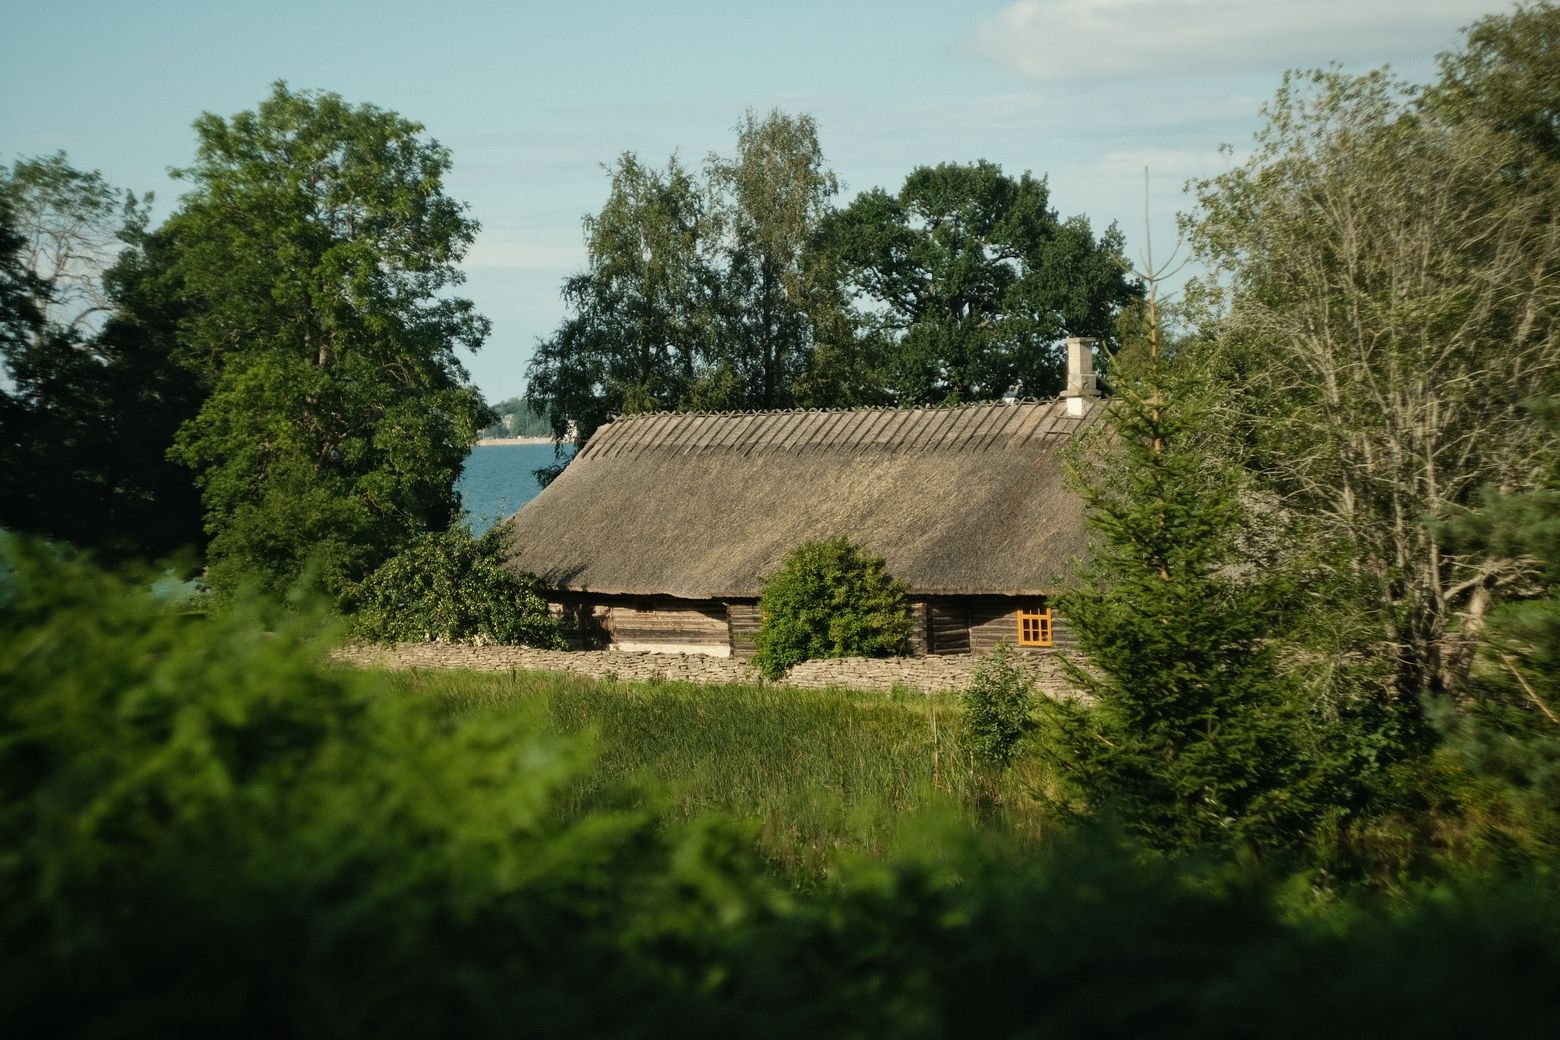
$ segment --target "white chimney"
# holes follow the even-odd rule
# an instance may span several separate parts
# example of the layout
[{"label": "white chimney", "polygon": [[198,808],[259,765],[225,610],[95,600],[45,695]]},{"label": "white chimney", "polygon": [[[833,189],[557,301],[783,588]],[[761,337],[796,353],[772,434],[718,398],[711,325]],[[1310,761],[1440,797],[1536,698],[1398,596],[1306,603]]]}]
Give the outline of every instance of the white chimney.
[{"label": "white chimney", "polygon": [[1094,347],[1097,342],[1096,338],[1072,337],[1067,339],[1067,384],[1063,396],[1066,400],[1066,411],[1069,416],[1078,417],[1085,415],[1098,394],[1094,369]]}]

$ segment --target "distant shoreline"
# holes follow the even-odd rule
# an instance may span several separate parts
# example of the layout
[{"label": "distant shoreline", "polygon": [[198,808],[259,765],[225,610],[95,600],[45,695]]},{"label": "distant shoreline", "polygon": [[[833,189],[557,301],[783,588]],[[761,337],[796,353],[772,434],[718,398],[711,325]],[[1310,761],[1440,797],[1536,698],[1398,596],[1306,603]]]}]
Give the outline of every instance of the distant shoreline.
[{"label": "distant shoreline", "polygon": [[475,441],[475,446],[504,446],[527,445],[551,445],[553,441],[552,437],[538,436],[531,437],[482,438]]}]

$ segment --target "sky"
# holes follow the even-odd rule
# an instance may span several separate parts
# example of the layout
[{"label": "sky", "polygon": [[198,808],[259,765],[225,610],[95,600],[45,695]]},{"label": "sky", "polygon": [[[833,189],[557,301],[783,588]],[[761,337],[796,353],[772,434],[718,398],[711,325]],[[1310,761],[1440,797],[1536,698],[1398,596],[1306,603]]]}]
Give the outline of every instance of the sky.
[{"label": "sky", "polygon": [[1175,244],[1175,213],[1191,207],[1182,185],[1239,163],[1284,70],[1336,64],[1353,73],[1386,64],[1411,81],[1432,79],[1435,54],[1458,47],[1463,26],[1511,7],[1493,0],[895,0],[698,0],[530,2],[397,0],[225,3],[218,0],[0,0],[0,163],[64,150],[76,168],[100,170],[116,186],[157,193],[156,217],[170,213],[182,189],[168,174],[194,155],[193,120],[204,111],[226,116],[255,108],[279,79],[295,90],[326,90],[415,119],[454,155],[446,192],[466,203],[482,229],[466,259],[463,291],[494,324],[486,346],[464,363],[490,402],[521,394],[530,353],[565,317],[558,289],[585,261],[580,221],[605,201],[606,165],[627,150],[658,166],[675,152],[689,166],[734,150],[735,127],[745,110],[812,114],[826,160],[846,185],[841,201],[875,186],[895,191],[916,165],[984,160],[1049,178],[1052,206],[1063,216],[1086,215],[1097,231],[1117,221],[1138,264],[1150,237],[1160,266]]}]

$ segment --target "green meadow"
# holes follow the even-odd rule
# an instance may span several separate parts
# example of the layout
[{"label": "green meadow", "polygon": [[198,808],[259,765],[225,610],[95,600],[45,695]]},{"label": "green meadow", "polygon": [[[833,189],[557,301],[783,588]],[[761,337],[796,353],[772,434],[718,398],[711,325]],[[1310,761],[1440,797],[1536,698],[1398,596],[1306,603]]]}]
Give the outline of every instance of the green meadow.
[{"label": "green meadow", "polygon": [[613,682],[548,672],[492,673],[416,670],[383,673],[381,679],[399,695],[436,700],[451,717],[515,714],[537,731],[584,741],[593,758],[589,772],[570,788],[566,808],[581,812],[630,790],[653,802],[663,818],[686,823],[712,813],[753,828],[758,847],[771,862],[801,881],[826,875],[834,858],[841,853],[883,854],[927,816],[950,817],[1036,837],[1045,826],[1035,797],[1044,777],[1031,757],[1003,775],[994,790],[982,785],[960,738],[961,715],[958,696],[899,691],[887,694],[837,689],[811,690],[765,685],[707,685],[673,682]]}]

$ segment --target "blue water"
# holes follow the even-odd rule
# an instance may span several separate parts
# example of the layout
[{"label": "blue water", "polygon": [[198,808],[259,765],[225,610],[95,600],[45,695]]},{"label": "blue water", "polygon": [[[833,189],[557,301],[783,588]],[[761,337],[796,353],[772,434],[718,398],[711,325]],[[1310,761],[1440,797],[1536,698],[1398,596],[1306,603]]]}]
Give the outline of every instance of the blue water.
[{"label": "blue water", "polygon": [[556,464],[552,444],[538,445],[503,445],[474,447],[457,484],[473,533],[480,534],[517,511],[540,492],[540,487],[532,472],[538,468]]}]

